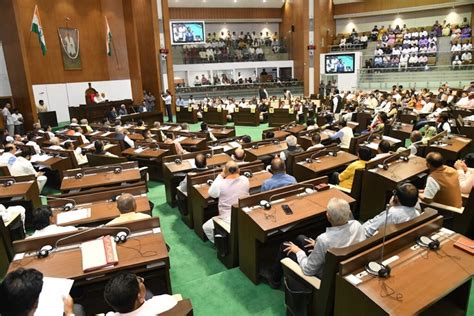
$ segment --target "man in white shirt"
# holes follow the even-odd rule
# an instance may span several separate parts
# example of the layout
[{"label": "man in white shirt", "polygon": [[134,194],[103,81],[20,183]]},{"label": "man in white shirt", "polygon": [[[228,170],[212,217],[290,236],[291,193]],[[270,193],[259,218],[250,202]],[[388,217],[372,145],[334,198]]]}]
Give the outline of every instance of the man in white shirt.
[{"label": "man in white shirt", "polygon": [[[208,192],[210,197],[217,199],[218,197],[218,202],[219,218],[228,223],[230,223],[231,209],[232,205],[238,202],[239,198],[245,197],[249,195],[249,182],[248,178],[244,176],[240,176],[239,172],[240,170],[238,164],[232,160],[227,162],[222,172],[219,174],[211,185]],[[203,230],[210,242],[214,244],[214,226],[213,217],[203,224]]]},{"label": "man in white shirt", "polygon": [[36,154],[40,154],[41,153],[41,149],[39,145],[35,142],[35,139],[36,137],[34,133],[31,132],[27,134],[27,138],[28,142],[24,145],[31,146],[34,148]]},{"label": "man in white shirt", "polygon": [[474,165],[474,160],[471,156],[471,158],[467,158],[465,161],[459,160],[455,162],[454,166],[458,173],[461,190],[462,195],[463,194],[470,194],[471,190],[474,185],[474,169],[472,168]]},{"label": "man in white shirt", "polygon": [[58,150],[63,150],[63,149],[60,145],[60,139],[58,137],[54,137],[50,139],[50,141],[51,145],[48,147],[49,149]]},{"label": "man in white shirt", "polygon": [[[362,225],[357,221],[352,219],[352,213],[349,205],[344,199],[333,198],[328,201],[326,216],[332,227],[326,228],[326,232],[318,236],[316,240],[300,235],[295,242],[284,242],[280,253],[278,259],[288,255],[292,260],[297,261],[304,275],[316,276],[321,278],[323,274],[326,254],[329,248],[343,248],[360,242],[366,239]],[[272,287],[277,287],[281,280],[282,270],[279,259],[278,264],[274,266],[271,272],[271,277],[267,279]]]},{"label": "man in white shirt", "polygon": [[53,213],[50,207],[45,205],[40,207],[33,210],[32,215],[32,225],[35,231],[30,237],[40,237],[49,235],[75,231],[78,229],[73,226],[57,226],[54,222],[54,218]]},{"label": "man in white shirt", "polygon": [[80,166],[85,164],[88,163],[87,157],[86,156],[82,154],[82,150],[80,147],[74,148],[74,143],[70,141],[66,141],[64,144],[64,149],[67,150],[73,151],[78,165]]},{"label": "man in white shirt", "polygon": [[308,147],[306,151],[307,151],[314,149],[322,148],[326,147],[322,144],[321,143],[321,137],[319,133],[316,133],[312,135],[312,141],[313,145],[309,147]]},{"label": "man in white shirt", "polygon": [[177,304],[177,299],[170,295],[166,294],[154,296],[146,301],[147,291],[143,278],[127,271],[124,271],[116,275],[109,280],[105,286],[104,291],[104,298],[107,303],[115,312],[111,312],[107,313],[107,316],[117,316],[121,315],[132,316],[141,316],[158,315],[171,309]]},{"label": "man in white shirt", "polygon": [[352,128],[348,127],[346,121],[341,121],[340,124],[342,127],[340,130],[331,136],[329,137],[333,140],[337,140],[337,138],[340,142],[340,147],[343,149],[348,149],[350,145],[350,142],[354,135],[353,132]]},{"label": "man in white shirt", "polygon": [[472,61],[472,53],[470,51],[466,51],[462,53],[461,60],[463,64],[470,64]]},{"label": "man in white shirt", "polygon": [[13,136],[14,134],[14,120],[10,111],[11,110],[11,106],[8,102],[3,108],[2,110],[2,114],[4,119],[4,123],[7,128],[9,135]]},{"label": "man in white shirt", "polygon": [[420,213],[414,208],[418,201],[418,190],[412,183],[403,183],[398,185],[394,191],[389,203],[389,209],[382,212],[373,218],[365,222],[363,225],[366,237],[368,238],[376,234],[380,228],[384,226],[387,221],[387,225],[403,223],[412,219],[420,215]]},{"label": "man in white shirt", "polygon": [[29,159],[32,153],[31,153],[29,148],[25,148],[21,153],[22,156],[16,157],[16,146],[13,144],[6,145],[6,149],[12,154],[14,158],[10,158],[8,162],[8,168],[12,176],[17,176],[34,175],[37,180],[39,191],[40,192],[42,191],[47,181],[47,177],[41,172],[37,172],[34,168],[32,164]]}]

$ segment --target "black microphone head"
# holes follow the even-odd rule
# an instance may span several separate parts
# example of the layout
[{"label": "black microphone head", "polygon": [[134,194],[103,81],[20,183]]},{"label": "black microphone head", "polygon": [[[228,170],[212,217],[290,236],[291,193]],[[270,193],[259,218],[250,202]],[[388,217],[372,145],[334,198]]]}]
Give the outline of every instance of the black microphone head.
[{"label": "black microphone head", "polygon": [[76,179],[80,179],[83,178],[84,174],[81,172],[77,172],[79,173],[76,173],[75,177]]},{"label": "black microphone head", "polygon": [[309,157],[304,160],[308,163],[311,163],[312,162],[312,158]]},{"label": "black microphone head", "polygon": [[280,142],[280,141],[276,139],[271,142],[276,145],[281,143]]},{"label": "black microphone head", "polygon": [[182,160],[178,158],[176,159],[175,160],[175,164],[179,165],[180,164],[182,163]]},{"label": "black microphone head", "polygon": [[209,186],[213,184],[211,183],[215,182],[211,179],[207,180],[206,182]]},{"label": "black microphone head", "polygon": [[212,154],[210,153],[206,153],[205,156],[207,158],[211,158],[212,156]]},{"label": "black microphone head", "polygon": [[389,169],[389,165],[387,163],[383,163],[383,168],[384,170],[388,170]]},{"label": "black microphone head", "polygon": [[116,202],[121,195],[122,194],[118,194],[113,196],[112,196],[111,200],[114,202]]},{"label": "black microphone head", "polygon": [[391,269],[387,264],[386,266],[382,265],[382,266],[378,272],[378,276],[382,278],[387,278],[389,275],[390,277]]},{"label": "black microphone head", "polygon": [[15,180],[14,179],[10,179],[6,181],[3,183],[3,184],[4,187],[8,187],[12,186],[15,182]]},{"label": "black microphone head", "polygon": [[252,147],[252,149],[258,149],[258,144],[253,144]]},{"label": "black microphone head", "polygon": [[115,174],[120,174],[122,172],[122,168],[120,167],[116,167],[116,169],[115,167],[113,171],[114,173]]},{"label": "black microphone head", "polygon": [[329,155],[333,157],[337,157],[337,152],[335,151],[331,151],[330,150]]},{"label": "black microphone head", "polygon": [[248,178],[251,178],[253,175],[251,171],[245,171],[243,175]]}]

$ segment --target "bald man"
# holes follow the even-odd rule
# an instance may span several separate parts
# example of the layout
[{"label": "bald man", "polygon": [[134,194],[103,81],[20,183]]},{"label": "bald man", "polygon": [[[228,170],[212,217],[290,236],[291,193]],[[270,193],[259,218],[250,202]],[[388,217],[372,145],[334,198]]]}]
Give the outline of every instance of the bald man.
[{"label": "bald man", "polygon": [[[238,202],[239,198],[245,197],[249,195],[249,182],[248,178],[244,176],[240,176],[240,172],[238,164],[233,160],[227,162],[223,170],[216,178],[210,187],[208,193],[213,198],[218,198],[218,209],[219,213],[218,217],[230,224],[231,210],[232,205]],[[212,218],[203,224],[203,229],[209,241],[214,243],[214,223]]]},{"label": "bald man", "polygon": [[296,183],[296,179],[293,176],[286,174],[285,162],[280,158],[275,158],[271,160],[271,166],[270,170],[272,174],[272,177],[268,179],[263,182],[261,188],[261,192],[270,190],[285,186],[291,185]]},{"label": "bald man", "polygon": [[151,217],[150,215],[138,212],[136,212],[136,208],[137,208],[135,199],[133,195],[128,193],[123,193],[118,197],[117,202],[117,207],[120,213],[120,216],[114,219],[107,223],[107,225],[113,225],[126,222],[149,218]]},{"label": "bald man", "polygon": [[458,173],[454,168],[444,165],[444,157],[438,152],[429,152],[426,157],[426,164],[430,172],[427,178],[425,189],[420,193],[419,198],[423,201],[427,203],[435,202],[458,208],[462,207],[462,199]]},{"label": "bald man", "polygon": [[233,160],[239,165],[247,162],[244,161],[245,157],[245,151],[241,148],[237,148],[236,150],[235,148],[234,154],[232,156]]}]

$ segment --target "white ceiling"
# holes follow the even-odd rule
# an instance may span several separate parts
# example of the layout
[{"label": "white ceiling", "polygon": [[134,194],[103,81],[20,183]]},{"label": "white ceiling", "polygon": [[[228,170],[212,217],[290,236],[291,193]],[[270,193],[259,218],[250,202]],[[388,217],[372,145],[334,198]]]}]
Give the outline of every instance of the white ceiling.
[{"label": "white ceiling", "polygon": [[197,8],[201,7],[216,8],[281,8],[286,0],[168,0],[168,7],[185,8]]}]

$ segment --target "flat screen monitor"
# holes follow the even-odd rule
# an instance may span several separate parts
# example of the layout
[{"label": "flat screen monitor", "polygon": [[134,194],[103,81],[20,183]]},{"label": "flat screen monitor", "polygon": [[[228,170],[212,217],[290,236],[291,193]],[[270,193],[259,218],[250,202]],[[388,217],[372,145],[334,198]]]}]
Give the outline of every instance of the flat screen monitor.
[{"label": "flat screen monitor", "polygon": [[197,44],[205,44],[205,23],[202,21],[171,21],[170,24],[171,35],[172,45]]},{"label": "flat screen monitor", "polygon": [[335,74],[354,73],[355,63],[355,54],[334,54],[330,55],[325,55],[325,74]]}]

